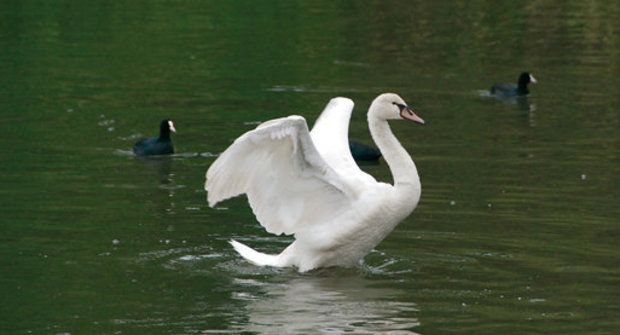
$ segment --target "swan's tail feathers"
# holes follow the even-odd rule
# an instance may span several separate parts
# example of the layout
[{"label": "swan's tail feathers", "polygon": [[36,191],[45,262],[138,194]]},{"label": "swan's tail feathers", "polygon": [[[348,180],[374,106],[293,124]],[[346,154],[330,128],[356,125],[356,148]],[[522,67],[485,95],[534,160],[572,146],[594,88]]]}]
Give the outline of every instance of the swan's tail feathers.
[{"label": "swan's tail feathers", "polygon": [[268,266],[281,267],[285,266],[278,255],[270,255],[259,252],[241,243],[234,240],[230,240],[229,242],[236,251],[244,258],[250,262],[256,265],[261,266]]}]

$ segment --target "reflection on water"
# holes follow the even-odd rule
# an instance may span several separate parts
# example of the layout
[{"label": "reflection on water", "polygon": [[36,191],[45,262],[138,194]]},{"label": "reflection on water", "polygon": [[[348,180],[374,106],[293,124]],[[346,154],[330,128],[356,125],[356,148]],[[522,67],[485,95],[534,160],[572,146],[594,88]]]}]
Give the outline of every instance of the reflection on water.
[{"label": "reflection on water", "polygon": [[[416,334],[415,328],[419,326],[417,305],[411,301],[411,293],[396,287],[393,282],[408,271],[389,271],[396,261],[378,252],[373,252],[373,261],[383,263],[375,268],[349,269],[332,268],[324,269],[301,275],[292,269],[280,269],[254,266],[244,261],[229,247],[215,246],[220,242],[227,243],[220,235],[204,237],[211,243],[193,246],[186,241],[160,241],[160,249],[141,253],[134,261],[142,267],[154,267],[165,273],[175,274],[184,281],[191,277],[208,284],[209,291],[181,289],[178,283],[168,289],[187,292],[198,297],[189,301],[182,314],[176,313],[171,315],[126,317],[113,319],[114,324],[125,327],[162,327],[173,324],[192,332],[215,334],[247,332],[265,334],[302,334],[319,333],[340,334],[344,333],[365,334],[387,333],[394,334]],[[218,326],[210,320],[230,317],[230,322]],[[228,299],[216,300],[214,296],[226,295]],[[268,237],[265,242],[275,243],[276,238]],[[206,319],[208,327],[200,326]]]},{"label": "reflection on water", "polygon": [[319,333],[328,333],[339,334],[343,333],[366,334],[382,333],[405,334],[415,334],[413,328],[419,325],[416,317],[417,307],[414,303],[403,299],[404,293],[364,278],[357,273],[328,273],[324,275],[316,274],[305,276],[295,276],[284,281],[270,282],[237,279],[235,283],[241,287],[235,292],[233,297],[244,302],[244,312],[248,318],[247,324],[242,326],[239,330],[261,333],[288,334]]},{"label": "reflection on water", "polygon": [[537,127],[536,116],[536,104],[529,99],[528,96],[499,96],[493,95],[487,90],[480,90],[476,93],[484,99],[489,100],[489,102],[500,103],[507,107],[511,107],[519,112],[520,115],[527,120],[527,125],[530,127]]},{"label": "reflection on water", "polygon": [[173,160],[171,156],[158,156],[142,157],[136,156],[135,159],[140,165],[143,172],[144,170],[144,178],[151,180],[159,180],[160,185],[174,185],[174,174],[171,173],[172,169]]},{"label": "reflection on water", "polygon": [[477,92],[480,97],[492,99],[499,101],[507,105],[513,105],[517,106],[519,110],[526,112],[533,112],[537,109],[534,103],[530,103],[527,96],[500,96],[491,94],[488,90],[479,90]]}]

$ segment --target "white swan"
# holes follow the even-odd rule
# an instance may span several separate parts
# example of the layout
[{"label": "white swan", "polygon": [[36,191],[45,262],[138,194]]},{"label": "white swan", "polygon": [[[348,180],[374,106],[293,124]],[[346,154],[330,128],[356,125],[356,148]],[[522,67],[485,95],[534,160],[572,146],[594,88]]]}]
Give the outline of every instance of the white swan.
[{"label": "white swan", "polygon": [[421,186],[415,163],[392,133],[387,120],[405,119],[419,123],[424,123],[397,94],[386,93],[378,96],[372,103],[367,114],[370,133],[392,172],[394,185],[378,182],[358,167],[352,157],[348,145],[348,126],[354,103],[348,98],[335,98],[330,101],[310,132],[304,118],[298,115],[268,121],[241,136],[217,158],[207,171],[205,187],[211,208],[223,200],[245,193],[257,219],[268,232],[275,234],[294,234],[296,240],[277,256],[264,254],[234,240],[229,241],[239,254],[255,265],[280,267],[295,266],[302,272],[322,267],[355,265],[416,208],[421,192]]}]

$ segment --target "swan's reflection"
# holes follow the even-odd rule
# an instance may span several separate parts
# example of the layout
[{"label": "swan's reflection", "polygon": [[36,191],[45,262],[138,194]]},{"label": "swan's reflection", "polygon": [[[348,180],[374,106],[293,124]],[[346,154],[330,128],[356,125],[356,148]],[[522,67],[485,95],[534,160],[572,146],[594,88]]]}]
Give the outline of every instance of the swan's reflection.
[{"label": "swan's reflection", "polygon": [[[370,333],[415,334],[413,328],[419,325],[415,316],[417,312],[415,304],[404,299],[405,295],[402,291],[391,288],[372,286],[385,284],[354,275],[346,275],[338,277],[303,276],[281,283],[266,283],[243,280],[239,281],[247,290],[240,290],[235,298],[247,302],[248,323],[241,327],[243,331],[273,334],[327,333],[331,334],[350,333]],[[261,295],[251,294],[258,289]]]}]

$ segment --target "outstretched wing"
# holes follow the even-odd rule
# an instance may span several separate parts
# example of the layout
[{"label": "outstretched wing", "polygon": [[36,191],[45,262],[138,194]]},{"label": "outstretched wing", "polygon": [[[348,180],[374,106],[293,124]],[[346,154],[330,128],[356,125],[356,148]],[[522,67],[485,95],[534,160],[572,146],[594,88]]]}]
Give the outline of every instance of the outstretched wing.
[{"label": "outstretched wing", "polygon": [[361,170],[353,158],[349,144],[348,132],[350,120],[354,105],[353,101],[347,98],[339,97],[330,100],[312,128],[310,135],[317,150],[327,163],[336,171],[341,175],[358,185],[361,183],[376,182],[376,180],[370,175]]},{"label": "outstretched wing", "polygon": [[208,202],[211,207],[223,200],[245,193],[258,220],[271,234],[291,234],[298,233],[317,224],[324,223],[341,211],[350,207],[350,203],[355,197],[354,188],[331,167],[324,160],[315,147],[310,135],[305,119],[299,116],[292,116],[266,122],[241,136],[226,150],[220,155],[207,171],[205,188],[208,193]]},{"label": "outstretched wing", "polygon": [[310,133],[317,150],[329,165],[337,171],[341,173],[359,173],[361,171],[355,162],[350,151],[348,135],[349,123],[354,105],[353,101],[347,98],[338,97],[331,99],[315,123]]}]

